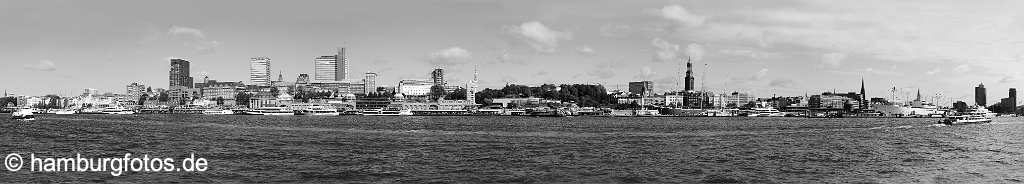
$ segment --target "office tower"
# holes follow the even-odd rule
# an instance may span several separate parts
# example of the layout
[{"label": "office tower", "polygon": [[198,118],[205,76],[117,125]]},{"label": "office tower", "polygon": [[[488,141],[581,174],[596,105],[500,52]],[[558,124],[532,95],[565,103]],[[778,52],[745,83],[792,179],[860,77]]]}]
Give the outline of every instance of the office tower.
[{"label": "office tower", "polygon": [[183,88],[193,88],[193,79],[190,75],[190,62],[186,60],[174,58],[170,60],[169,83],[169,87],[172,88],[176,87]]},{"label": "office tower", "polygon": [[431,80],[434,86],[443,86],[445,85],[444,78],[444,73],[443,69],[439,68],[435,69],[431,72]]},{"label": "office tower", "polygon": [[143,85],[136,83],[132,83],[126,86],[126,92],[125,94],[131,97],[136,99],[146,92],[146,87]]},{"label": "office tower", "polygon": [[1008,107],[1011,113],[1014,113],[1016,110],[1017,105],[1017,101],[1016,89],[1014,88],[1010,88],[1009,90],[1009,94],[1007,102],[1009,104],[1006,104]]},{"label": "office tower", "polygon": [[687,68],[685,73],[684,84],[684,91],[690,91],[694,90],[694,78],[692,74],[692,63],[689,58],[687,59],[686,68]]},{"label": "office tower", "polygon": [[638,82],[631,82],[628,84],[629,88],[629,92],[633,94],[637,94],[641,96],[649,96],[653,95],[653,85],[652,81],[642,81]]},{"label": "office tower", "polygon": [[976,105],[983,107],[987,106],[986,105],[986,90],[983,84],[983,82],[976,87],[975,88],[975,97]]},{"label": "office tower", "polygon": [[347,58],[345,55],[345,48],[339,48],[336,55],[323,56],[317,57],[314,61],[314,79],[320,81],[347,81],[348,65]]},{"label": "office tower", "polygon": [[376,82],[377,75],[378,74],[370,72],[366,72],[363,80],[364,86],[364,92],[365,94],[369,94],[373,92],[376,92],[377,87]]}]

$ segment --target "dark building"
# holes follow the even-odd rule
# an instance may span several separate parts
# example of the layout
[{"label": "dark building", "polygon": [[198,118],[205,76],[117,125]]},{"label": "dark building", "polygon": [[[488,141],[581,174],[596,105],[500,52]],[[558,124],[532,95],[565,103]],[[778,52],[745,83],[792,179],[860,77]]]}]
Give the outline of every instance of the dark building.
[{"label": "dark building", "polygon": [[630,93],[635,94],[642,96],[649,96],[653,95],[653,83],[650,81],[642,81],[638,82],[631,82],[628,84]]},{"label": "dark building", "polygon": [[953,104],[953,109],[954,109],[958,112],[966,112],[968,107],[967,108],[967,103],[962,101],[958,101]]},{"label": "dark building", "polygon": [[181,87],[184,88],[193,88],[193,79],[190,75],[190,62],[186,60],[182,59],[170,59],[169,84],[169,88]]},{"label": "dark building", "polygon": [[868,100],[865,93],[866,93],[865,86],[863,78],[862,77],[862,82],[860,92],[860,96],[859,100],[861,109],[868,109]]},{"label": "dark building", "polygon": [[1005,105],[1008,113],[1015,113],[1017,105],[1016,90],[1015,88],[1010,88],[1009,91],[1008,97],[1004,103],[1003,105]]},{"label": "dark building", "polygon": [[981,107],[985,107],[986,105],[986,90],[983,84],[983,83],[975,87],[975,99],[976,105],[980,106]]},{"label": "dark building", "polygon": [[446,85],[444,79],[444,73],[443,69],[439,68],[435,69],[431,72],[431,78],[433,85],[438,86],[442,86]]},{"label": "dark building", "polygon": [[690,91],[694,90],[694,78],[692,74],[692,63],[688,57],[686,65],[687,69],[685,74],[684,83],[684,91]]}]

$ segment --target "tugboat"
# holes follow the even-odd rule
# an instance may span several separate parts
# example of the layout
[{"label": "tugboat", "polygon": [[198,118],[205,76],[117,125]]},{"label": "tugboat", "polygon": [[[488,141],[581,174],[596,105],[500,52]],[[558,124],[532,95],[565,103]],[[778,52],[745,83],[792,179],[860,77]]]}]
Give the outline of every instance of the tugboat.
[{"label": "tugboat", "polygon": [[11,119],[26,121],[30,121],[35,120],[35,118],[32,110],[30,109],[21,109],[17,111],[12,113],[12,115]]}]

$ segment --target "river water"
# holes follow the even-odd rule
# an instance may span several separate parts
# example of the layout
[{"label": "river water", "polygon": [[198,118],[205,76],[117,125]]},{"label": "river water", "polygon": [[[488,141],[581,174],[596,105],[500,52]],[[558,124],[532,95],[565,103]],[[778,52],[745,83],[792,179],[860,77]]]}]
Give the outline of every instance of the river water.
[{"label": "river water", "polygon": [[1024,118],[1001,118],[990,124],[954,126],[935,125],[936,119],[848,118],[842,119],[770,118],[653,118],[568,117],[564,118],[521,117],[377,117],[355,116],[316,117],[302,116],[114,115],[42,115],[34,123],[0,119],[0,154],[34,154],[41,157],[123,157],[125,153],[155,157],[185,158],[192,154],[209,160],[209,170],[202,172],[126,172],[118,177],[105,172],[37,172],[0,170],[0,182],[169,182],[198,183],[216,182],[413,183],[569,182],[576,183],[969,183],[1022,183],[1024,177]]}]

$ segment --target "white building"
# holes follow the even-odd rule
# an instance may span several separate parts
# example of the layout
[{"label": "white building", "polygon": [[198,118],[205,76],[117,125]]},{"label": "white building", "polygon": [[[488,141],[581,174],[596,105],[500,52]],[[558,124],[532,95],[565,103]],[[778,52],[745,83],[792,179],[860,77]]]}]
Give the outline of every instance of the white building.
[{"label": "white building", "polygon": [[271,86],[270,74],[271,76],[271,59],[267,57],[255,57],[251,58],[250,67],[250,79],[254,85],[261,86]]},{"label": "white building", "polygon": [[406,96],[419,96],[428,95],[433,85],[432,81],[423,80],[419,80],[408,79],[404,80],[400,80],[398,88],[398,93],[402,94]]},{"label": "white building", "polygon": [[348,75],[348,65],[347,58],[344,52],[344,48],[339,48],[337,55],[327,56],[321,56],[314,59],[314,80],[323,81],[344,81],[348,80],[347,73]]}]

